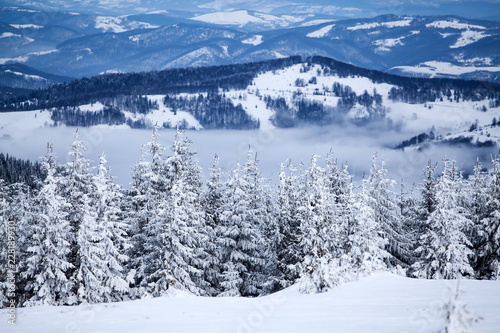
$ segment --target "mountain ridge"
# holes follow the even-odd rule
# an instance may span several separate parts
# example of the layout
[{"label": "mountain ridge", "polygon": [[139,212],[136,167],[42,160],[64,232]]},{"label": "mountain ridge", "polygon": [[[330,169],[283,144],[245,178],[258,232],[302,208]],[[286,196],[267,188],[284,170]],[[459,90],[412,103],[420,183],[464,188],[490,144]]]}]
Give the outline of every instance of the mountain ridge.
[{"label": "mountain ridge", "polygon": [[[73,77],[91,76],[112,71],[131,72],[154,70],[177,67],[218,65],[252,62],[295,55],[309,56],[318,55],[334,58],[360,66],[409,76],[448,77],[500,81],[500,22],[464,19],[452,15],[427,17],[399,15],[383,15],[372,18],[341,20],[330,18],[327,22],[323,14],[321,21],[310,21],[318,24],[275,29],[248,30],[237,27],[203,23],[187,19],[178,20],[168,17],[169,13],[143,14],[139,16],[108,17],[59,13],[47,18],[47,24],[34,27],[35,21],[7,18],[12,9],[0,9],[0,21],[6,21],[0,28],[0,46],[4,46],[0,64],[19,62],[46,72]],[[161,25],[161,17],[165,17],[165,24]],[[174,38],[173,32],[182,38]]]}]

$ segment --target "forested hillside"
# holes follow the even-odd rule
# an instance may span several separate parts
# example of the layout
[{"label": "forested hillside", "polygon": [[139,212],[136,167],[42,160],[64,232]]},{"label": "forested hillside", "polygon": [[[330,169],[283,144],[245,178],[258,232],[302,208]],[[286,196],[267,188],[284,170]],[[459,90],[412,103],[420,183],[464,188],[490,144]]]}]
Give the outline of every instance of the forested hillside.
[{"label": "forested hillside", "polygon": [[[39,189],[28,190],[24,179],[12,184],[0,181],[0,232],[15,231],[17,272],[13,273],[4,264],[0,278],[0,298],[4,307],[9,305],[9,279],[16,274],[15,306],[42,305],[66,305],[117,301],[164,295],[173,288],[205,296],[257,296],[269,294],[298,282],[303,292],[321,292],[379,270],[398,271],[412,277],[428,279],[498,279],[500,272],[500,239],[498,194],[500,190],[500,156],[494,156],[492,172],[486,172],[478,162],[472,176],[464,179],[456,161],[445,159],[438,173],[435,164],[429,163],[421,183],[414,188],[394,189],[395,182],[388,178],[384,161],[374,154],[371,168],[360,183],[353,182],[347,164],[339,164],[330,153],[323,162],[314,154],[309,165],[298,167],[287,161],[282,164],[277,188],[273,188],[261,177],[257,156],[249,149],[246,161],[228,173],[222,172],[216,155],[206,183],[202,178],[200,166],[185,134],[178,130],[169,152],[158,141],[156,127],[151,140],[143,146],[141,160],[133,166],[131,189],[125,190],[114,184],[103,155],[95,168],[84,155],[85,147],[76,134],[66,165],[57,163],[50,144],[41,164],[43,175]],[[6,262],[8,254],[7,242],[1,242],[0,257]],[[8,230],[7,224],[16,226]]]},{"label": "forested hillside", "polygon": [[[361,68],[327,58],[317,56],[303,60],[297,57],[254,63],[208,67],[177,69],[144,73],[122,74],[110,74],[76,80],[33,92],[28,96],[3,99],[0,103],[0,111],[49,110],[55,125],[64,124],[70,126],[91,126],[99,124],[118,125],[125,124],[134,128],[151,128],[156,121],[163,127],[219,129],[245,129],[260,128],[270,121],[274,127],[292,127],[307,124],[325,125],[347,121],[363,124],[392,118],[390,111],[402,103],[416,110],[428,109],[427,103],[445,104],[450,106],[467,103],[467,107],[483,111],[494,110],[500,108],[500,84],[465,80],[409,78]],[[95,104],[103,105],[98,109],[87,107]],[[191,123],[186,119],[186,115],[190,115]],[[178,112],[182,113],[176,118]]]}]

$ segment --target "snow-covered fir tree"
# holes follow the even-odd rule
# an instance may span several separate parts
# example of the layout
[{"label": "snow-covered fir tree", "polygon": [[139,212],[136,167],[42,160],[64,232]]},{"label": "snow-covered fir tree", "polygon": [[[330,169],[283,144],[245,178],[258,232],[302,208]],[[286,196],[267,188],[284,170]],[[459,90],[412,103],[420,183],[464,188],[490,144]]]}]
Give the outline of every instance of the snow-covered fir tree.
[{"label": "snow-covered fir tree", "polygon": [[74,304],[76,300],[73,293],[74,281],[69,278],[70,271],[75,267],[69,258],[71,251],[71,228],[67,218],[69,204],[61,191],[62,176],[58,172],[58,165],[50,145],[49,149],[41,164],[46,177],[34,200],[31,245],[27,249],[28,253],[26,261],[26,266],[22,273],[29,282],[26,287],[30,297],[26,300],[26,304],[33,305],[37,304],[58,305]]},{"label": "snow-covered fir tree", "polygon": [[209,171],[209,177],[207,181],[207,188],[203,199],[205,217],[204,217],[207,229],[207,234],[210,240],[206,250],[212,259],[208,264],[204,272],[205,279],[210,285],[210,294],[217,295],[222,291],[220,283],[222,279],[221,276],[221,268],[219,264],[222,260],[223,254],[222,250],[230,240],[226,239],[224,235],[224,228],[222,216],[224,208],[225,190],[222,178],[222,172],[219,166],[219,157],[215,154],[212,166]]},{"label": "snow-covered fir tree", "polygon": [[152,139],[142,147],[141,160],[133,167],[131,188],[124,204],[126,210],[131,246],[127,253],[130,259],[129,264],[129,277],[132,286],[131,297],[140,298],[152,293],[154,282],[149,279],[151,275],[161,263],[156,259],[160,249],[155,243],[156,234],[151,230],[153,221],[157,218],[159,204],[167,199],[167,181],[164,170],[164,159],[163,154],[166,148],[158,142],[157,125],[153,129]]},{"label": "snow-covered fir tree", "polygon": [[16,276],[16,296],[18,304],[21,305],[31,296],[26,287],[29,282],[25,274],[18,274],[26,269],[26,262],[29,254],[27,249],[31,244],[31,236],[33,232],[32,222],[34,218],[33,211],[35,205],[33,201],[32,189],[26,183],[18,182],[7,187],[7,202],[8,206],[5,217],[9,221],[9,225],[15,227],[14,231],[16,250],[14,262],[15,262],[17,271]]},{"label": "snow-covered fir tree", "polygon": [[224,225],[223,236],[228,241],[223,249],[222,268],[222,283],[223,291],[220,296],[257,296],[264,292],[269,287],[269,278],[266,265],[266,254],[268,250],[263,230],[269,218],[266,213],[265,202],[263,198],[260,173],[256,161],[253,157],[252,151],[249,149],[246,162],[243,166],[238,165],[227,182],[228,196],[222,216]]},{"label": "snow-covered fir tree", "polygon": [[493,168],[489,185],[487,188],[487,196],[484,214],[484,218],[480,222],[480,227],[478,233],[479,240],[478,244],[476,270],[479,278],[484,278],[496,280],[500,280],[500,154],[493,159]]},{"label": "snow-covered fir tree", "polygon": [[204,218],[204,213],[201,202],[202,194],[201,168],[189,150],[190,139],[185,138],[184,133],[178,130],[172,148],[173,154],[166,159],[161,174],[166,190],[165,195],[158,203],[155,216],[151,220],[146,229],[150,237],[148,241],[148,254],[147,261],[154,263],[146,273],[149,281],[149,290],[154,295],[161,295],[172,286],[176,288],[187,290],[198,295],[205,295],[209,285],[203,274],[205,266],[211,259],[206,249],[210,240]]},{"label": "snow-covered fir tree", "polygon": [[93,182],[95,186],[95,192],[92,196],[94,203],[94,208],[97,214],[97,227],[100,234],[100,245],[103,250],[102,260],[107,264],[101,267],[103,274],[103,278],[101,281],[101,299],[105,302],[118,301],[128,298],[129,284],[124,278],[125,268],[128,258],[124,253],[129,247],[128,237],[126,233],[126,225],[123,220],[120,207],[121,202],[123,195],[120,189],[113,181],[106,166],[106,160],[104,155],[101,155],[97,173],[93,178]]},{"label": "snow-covered fir tree", "polygon": [[386,269],[387,267],[385,263],[390,256],[386,249],[388,240],[380,232],[380,226],[376,219],[376,214],[373,206],[370,179],[363,180],[361,191],[356,195],[356,199],[351,199],[351,206],[354,212],[354,219],[350,224],[348,229],[349,233],[348,241],[349,257],[348,259],[351,264],[351,274],[355,275],[354,277],[367,275],[374,271]]},{"label": "snow-covered fir tree", "polygon": [[301,240],[301,231],[300,226],[302,218],[301,214],[305,209],[305,201],[301,191],[303,189],[301,181],[303,175],[297,174],[297,170],[292,166],[291,159],[286,163],[281,164],[281,170],[279,176],[279,187],[276,201],[277,213],[277,223],[279,232],[277,242],[277,251],[278,269],[277,278],[282,287],[287,287],[295,283],[300,276],[299,267],[303,256],[300,244]]},{"label": "snow-covered fir tree", "polygon": [[404,265],[403,260],[404,255],[410,246],[409,241],[403,233],[403,227],[401,223],[397,201],[397,196],[392,189],[395,185],[395,181],[387,178],[387,170],[383,159],[379,160],[377,154],[374,154],[367,185],[370,185],[367,189],[370,199],[369,205],[373,210],[375,222],[379,227],[379,233],[386,241],[385,249],[391,256],[387,258],[387,263],[388,267],[393,267],[397,265]]},{"label": "snow-covered fir tree", "polygon": [[471,263],[475,271],[477,277],[481,277],[484,273],[484,269],[482,261],[481,250],[482,247],[485,242],[485,233],[483,229],[483,222],[487,217],[488,213],[487,208],[490,195],[490,178],[487,172],[483,168],[479,160],[477,160],[472,174],[468,180],[468,189],[470,193],[468,197],[467,208],[467,215],[471,222],[469,229],[465,231],[472,245],[472,250],[474,251],[474,255],[471,259]]},{"label": "snow-covered fir tree", "polygon": [[0,262],[5,263],[0,266],[0,308],[6,307],[10,305],[8,301],[8,291],[9,285],[7,280],[9,271],[8,244],[9,239],[8,235],[9,229],[8,209],[7,194],[7,187],[4,180],[0,179],[0,249]]},{"label": "snow-covered fir tree", "polygon": [[331,271],[335,265],[335,257],[334,252],[337,245],[335,232],[336,227],[334,221],[335,217],[335,201],[326,185],[326,179],[324,169],[317,165],[317,155],[313,155],[311,159],[311,165],[307,172],[307,190],[306,194],[307,202],[307,208],[306,215],[301,222],[301,247],[304,254],[304,258],[300,266],[301,284],[301,290],[308,292],[321,292],[329,289],[338,284],[336,271]]},{"label": "snow-covered fir tree", "polygon": [[429,215],[425,233],[421,236],[420,246],[416,249],[421,258],[414,264],[415,276],[433,279],[452,279],[463,276],[473,276],[473,270],[469,261],[473,254],[470,248],[471,244],[464,232],[471,227],[471,222],[468,218],[464,208],[461,204],[462,177],[455,165],[455,161],[445,160],[443,172],[436,186],[436,206],[434,211]]},{"label": "snow-covered fir tree", "polygon": [[121,272],[114,270],[113,262],[109,262],[114,255],[113,250],[109,247],[112,242],[110,233],[103,221],[99,221],[99,213],[98,204],[101,198],[91,171],[90,161],[84,157],[83,152],[86,148],[76,132],[74,141],[69,154],[72,160],[67,164],[64,182],[64,194],[69,204],[67,212],[71,230],[70,238],[72,249],[70,256],[70,261],[74,267],[70,277],[74,285],[74,290],[78,303],[96,303],[112,299],[112,293],[123,292],[123,289],[117,290],[112,288],[113,282],[109,281],[120,277]]}]

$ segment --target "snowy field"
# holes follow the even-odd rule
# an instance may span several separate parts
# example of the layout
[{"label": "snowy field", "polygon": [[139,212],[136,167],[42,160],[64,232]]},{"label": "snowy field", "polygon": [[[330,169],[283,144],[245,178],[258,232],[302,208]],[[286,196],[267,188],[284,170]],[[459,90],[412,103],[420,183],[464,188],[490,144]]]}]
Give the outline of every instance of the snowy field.
[{"label": "snowy field", "polygon": [[[387,273],[378,273],[356,282],[347,283],[327,293],[307,295],[300,294],[296,285],[270,296],[252,299],[244,298],[217,298],[195,297],[178,292],[166,297],[108,304],[86,305],[71,307],[57,307],[49,306],[17,309],[17,326],[8,325],[6,317],[7,310],[1,310],[0,332],[121,332],[169,332],[204,333],[295,332],[299,333],[344,332],[409,332],[437,332],[445,326],[446,322],[439,309],[450,300],[456,287],[457,281],[411,279]],[[478,332],[500,332],[500,281],[483,281],[461,280],[460,287],[465,292],[457,299],[466,304],[466,309],[482,317],[475,327]]]}]

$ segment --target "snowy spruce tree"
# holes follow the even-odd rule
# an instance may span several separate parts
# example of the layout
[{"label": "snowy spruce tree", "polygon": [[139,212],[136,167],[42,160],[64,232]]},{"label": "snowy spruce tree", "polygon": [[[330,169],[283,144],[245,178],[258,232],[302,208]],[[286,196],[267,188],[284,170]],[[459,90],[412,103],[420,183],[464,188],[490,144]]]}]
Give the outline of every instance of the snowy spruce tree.
[{"label": "snowy spruce tree", "polygon": [[198,165],[192,160],[192,153],[188,150],[190,142],[181,131],[177,131],[172,148],[173,154],[166,160],[165,169],[169,191],[168,199],[160,204],[161,213],[159,222],[161,226],[158,231],[158,242],[163,248],[163,260],[168,263],[167,267],[171,276],[171,282],[175,287],[188,290],[197,295],[204,293],[204,286],[203,271],[201,270],[205,244],[202,236],[204,227],[203,220],[204,216],[200,201],[201,189],[200,170]]},{"label": "snowy spruce tree", "polygon": [[224,234],[224,226],[222,216],[225,204],[225,189],[222,178],[222,172],[219,166],[219,157],[215,154],[212,166],[209,171],[209,177],[207,181],[207,186],[203,201],[204,207],[204,217],[207,229],[207,235],[209,238],[209,245],[205,248],[212,260],[206,264],[208,264],[204,272],[205,279],[210,285],[210,294],[217,295],[222,291],[222,287],[220,283],[222,279],[221,275],[222,273],[220,265],[223,255],[223,249],[230,241]]},{"label": "snowy spruce tree", "polygon": [[325,174],[324,169],[317,165],[317,155],[313,155],[311,159],[311,165],[307,172],[307,190],[306,194],[307,202],[306,210],[304,218],[301,222],[301,246],[304,256],[304,258],[300,266],[301,284],[301,290],[305,292],[320,292],[328,290],[338,284],[338,277],[337,273],[333,268],[337,265],[334,253],[336,246],[336,239],[334,219],[335,219],[335,203],[326,185]]},{"label": "snowy spruce tree", "polygon": [[221,285],[223,289],[221,296],[257,296],[269,289],[269,278],[266,264],[268,245],[264,237],[264,227],[269,218],[266,214],[266,209],[262,192],[260,172],[251,150],[248,150],[246,163],[242,166],[238,165],[229,178],[227,185],[228,196],[222,216],[223,222],[223,228],[222,235],[227,242],[222,250],[222,278]]},{"label": "snowy spruce tree", "polygon": [[277,257],[278,265],[277,279],[282,287],[288,287],[297,281],[300,276],[299,266],[303,256],[300,244],[301,240],[301,231],[300,226],[302,219],[301,215],[306,209],[303,193],[304,188],[302,181],[303,174],[298,174],[290,160],[287,163],[281,164],[281,170],[279,176],[280,181],[276,200],[277,214],[276,218],[278,229],[277,249],[276,253]]},{"label": "snowy spruce tree", "polygon": [[5,263],[0,266],[0,308],[8,307],[9,305],[8,291],[9,285],[7,279],[9,270],[8,245],[9,237],[8,239],[9,225],[8,212],[7,191],[7,187],[3,179],[0,179],[0,248],[0,262]]},{"label": "snowy spruce tree", "polygon": [[[493,168],[489,185],[486,189],[487,193],[485,206],[480,223],[477,234],[479,240],[476,244],[477,249],[476,266],[477,277],[498,280],[500,279],[500,154],[493,159]],[[481,194],[479,198],[484,199]]]},{"label": "snowy spruce tree", "polygon": [[74,140],[69,153],[71,160],[66,166],[65,175],[63,182],[63,192],[69,204],[67,211],[71,230],[70,236],[71,250],[69,259],[75,269],[70,272],[70,278],[74,285],[74,292],[78,303],[95,303],[112,300],[125,292],[123,281],[119,287],[117,282],[121,279],[121,272],[116,266],[114,259],[118,256],[114,248],[111,231],[116,231],[108,222],[107,218],[111,216],[104,212],[101,201],[103,193],[97,187],[96,178],[92,175],[90,162],[82,153],[86,149],[76,131]]},{"label": "snowy spruce tree", "polygon": [[395,185],[395,181],[387,178],[387,170],[383,159],[379,160],[376,153],[372,159],[372,165],[368,179],[367,185],[369,185],[367,189],[370,198],[369,205],[373,211],[375,222],[379,227],[378,231],[382,237],[386,240],[385,250],[390,254],[386,261],[388,267],[395,267],[398,265],[404,266],[404,257],[410,247],[409,240],[405,237],[399,214],[400,210],[397,203],[397,197],[392,189]]},{"label": "snowy spruce tree", "polygon": [[[28,249],[31,245],[31,236],[33,233],[33,228],[32,224],[34,217],[34,211],[35,204],[33,200],[33,190],[26,183],[18,182],[6,187],[7,191],[7,209],[4,216],[7,220],[10,226],[14,226],[15,254],[15,259],[14,259],[16,275],[16,297],[18,305],[22,305],[31,295],[27,290],[27,286],[30,282],[22,272],[26,270],[26,264],[29,254]],[[34,181],[40,181],[38,178]]]},{"label": "snowy spruce tree", "polygon": [[129,247],[128,236],[126,233],[126,224],[124,223],[120,205],[123,198],[121,190],[113,181],[106,166],[107,162],[104,155],[101,155],[97,173],[93,178],[93,182],[95,186],[95,192],[92,196],[97,217],[96,221],[98,230],[100,234],[100,244],[103,250],[102,254],[102,258],[106,264],[101,267],[103,271],[103,278],[101,281],[101,301],[105,302],[118,301],[128,298],[129,284],[124,278],[125,268],[128,258],[125,253]]},{"label": "snowy spruce tree", "polygon": [[436,208],[429,216],[426,222],[426,232],[421,236],[420,245],[416,251],[420,256],[419,260],[414,264],[415,276],[432,279],[453,279],[463,276],[473,276],[473,270],[469,261],[473,253],[470,249],[471,244],[464,232],[471,227],[471,222],[467,217],[461,196],[462,184],[462,178],[455,165],[455,161],[445,160],[443,172],[436,186]]},{"label": "snowy spruce tree", "polygon": [[477,160],[472,174],[469,178],[467,182],[469,194],[467,200],[467,217],[471,220],[471,224],[468,230],[464,230],[471,243],[474,254],[471,258],[471,264],[475,271],[477,279],[484,275],[483,258],[481,254],[484,243],[485,245],[486,235],[484,231],[484,224],[483,224],[488,216],[488,204],[490,196],[491,185],[490,184],[491,180],[487,172],[485,172],[479,160]]},{"label": "snowy spruce tree", "polygon": [[387,269],[386,261],[390,256],[386,249],[388,240],[380,232],[380,224],[377,223],[376,214],[373,205],[371,193],[371,185],[369,179],[363,180],[361,191],[356,195],[354,200],[351,199],[351,206],[354,212],[354,219],[349,223],[348,234],[348,257],[354,277],[368,275],[375,271]]},{"label": "snowy spruce tree", "polygon": [[70,261],[71,245],[71,229],[68,218],[68,209],[70,204],[62,194],[61,189],[63,178],[58,171],[59,167],[50,145],[48,151],[41,164],[46,177],[34,200],[33,212],[31,245],[27,249],[28,253],[25,268],[22,273],[28,282],[26,289],[30,296],[26,301],[26,305],[44,304],[49,305],[63,305],[74,304],[76,300],[73,293],[74,281],[69,278],[70,272],[76,266]]},{"label": "snowy spruce tree", "polygon": [[142,147],[141,160],[133,167],[131,187],[124,205],[126,210],[131,246],[127,253],[130,259],[129,264],[129,279],[132,287],[131,294],[132,298],[140,298],[152,293],[155,282],[150,280],[150,275],[155,271],[161,263],[156,258],[161,250],[156,243],[156,236],[152,224],[158,216],[158,208],[161,202],[165,201],[167,197],[167,181],[164,169],[164,159],[163,154],[166,148],[158,142],[158,129],[155,125],[153,129],[152,139]]}]

